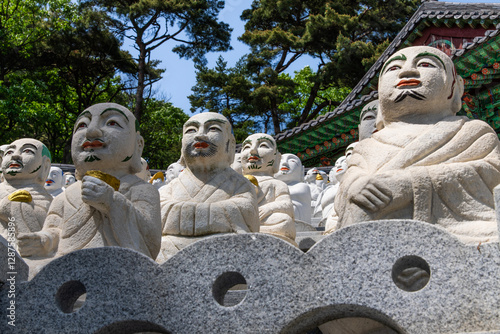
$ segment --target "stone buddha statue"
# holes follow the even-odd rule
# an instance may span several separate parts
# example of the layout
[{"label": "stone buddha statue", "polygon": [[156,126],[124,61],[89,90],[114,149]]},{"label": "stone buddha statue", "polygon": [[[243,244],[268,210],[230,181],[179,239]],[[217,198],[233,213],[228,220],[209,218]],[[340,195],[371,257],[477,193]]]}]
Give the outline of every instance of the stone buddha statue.
[{"label": "stone buddha statue", "polygon": [[163,230],[161,253],[156,262],[163,262],[179,250],[200,239],[213,234],[226,233],[246,233],[259,231],[259,221],[255,188],[249,181],[230,167],[234,159],[235,141],[229,121],[223,116],[217,113],[207,112],[192,116],[183,126],[182,148],[180,164],[186,168],[178,176],[160,190]]},{"label": "stone buddha statue", "polygon": [[311,194],[309,186],[303,182],[304,180],[304,168],[300,159],[295,154],[282,154],[279,169],[279,171],[273,176],[278,180],[285,182],[288,186],[294,209],[295,220],[296,219],[310,224],[311,220]]},{"label": "stone buddha statue", "polygon": [[49,193],[52,197],[55,197],[64,191],[64,183],[65,185],[64,173],[62,169],[58,167],[52,166],[51,166],[49,174],[47,179],[45,182],[45,188]]},{"label": "stone buddha statue", "polygon": [[137,176],[141,179],[147,182],[149,182],[151,175],[148,163],[147,162],[144,158],[141,157],[141,170],[135,175]]},{"label": "stone buddha statue", "polygon": [[185,167],[178,162],[173,162],[175,163],[170,164],[167,169],[165,175],[165,184],[166,184],[170,183],[173,179],[177,178],[184,169]]},{"label": "stone buddha statue", "polygon": [[6,238],[8,225],[9,221],[15,221],[16,235],[18,236],[23,233],[35,232],[41,230],[50,204],[52,200],[52,196],[47,191],[44,187],[45,181],[49,173],[51,160],[51,156],[49,151],[43,143],[35,139],[28,138],[24,138],[15,141],[5,147],[1,166],[2,172],[5,178],[4,182],[0,183],[0,235]]},{"label": "stone buddha statue", "polygon": [[379,100],[375,100],[370,102],[364,106],[360,114],[360,122],[358,126],[359,136],[359,141],[363,140],[370,137],[374,133],[378,131],[377,126],[378,118]]},{"label": "stone buddha statue", "polygon": [[294,242],[296,232],[294,218],[294,209],[287,184],[280,180],[275,179],[274,176],[278,171],[280,163],[280,154],[277,148],[276,142],[272,136],[262,133],[258,133],[249,136],[242,142],[241,161],[243,170],[243,174],[253,175],[257,180],[259,185],[258,203],[261,232],[275,235],[289,241]]},{"label": "stone buddha statue", "polygon": [[42,231],[19,235],[19,251],[22,256],[34,258],[60,256],[79,249],[107,246],[118,246],[133,249],[155,259],[160,249],[161,237],[160,205],[158,191],[150,184],[134,175],[141,170],[141,155],[144,143],[139,131],[139,126],[132,112],[120,105],[113,103],[102,103],[91,106],[80,114],[75,123],[72,141],[72,157],[76,170],[77,182],[68,187],[62,194],[54,199],[48,213]]},{"label": "stone buddha statue", "polygon": [[420,46],[402,49],[389,58],[383,66],[379,79],[379,106],[384,128],[359,143],[348,163],[349,167],[341,184],[335,207],[339,217],[339,228],[364,221],[382,219],[414,219],[441,226],[464,242],[473,244],[498,241],[498,233],[492,189],[500,183],[500,143],[496,134],[490,126],[482,121],[456,116],[461,107],[461,97],[463,93],[463,79],[456,74],[453,62],[447,55],[435,48]]},{"label": "stone buddha statue", "polygon": [[70,172],[66,172],[64,175],[65,183],[64,187],[66,188],[70,186],[71,185],[76,182],[76,179],[74,175]]}]

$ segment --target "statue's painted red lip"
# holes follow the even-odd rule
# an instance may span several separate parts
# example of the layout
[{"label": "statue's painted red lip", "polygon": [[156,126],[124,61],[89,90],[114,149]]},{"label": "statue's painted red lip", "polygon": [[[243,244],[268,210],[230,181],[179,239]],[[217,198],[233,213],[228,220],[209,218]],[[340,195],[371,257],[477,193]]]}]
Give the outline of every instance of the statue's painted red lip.
[{"label": "statue's painted red lip", "polygon": [[417,86],[421,84],[421,81],[420,81],[416,79],[411,79],[407,80],[401,80],[397,85],[397,87],[408,86]]},{"label": "statue's painted red lip", "polygon": [[339,169],[337,169],[336,173],[337,171],[337,173],[341,171],[343,171],[343,169],[341,168]]},{"label": "statue's painted red lip", "polygon": [[248,161],[258,161],[259,159],[259,157],[255,156],[250,156],[248,159]]},{"label": "statue's painted red lip", "polygon": [[196,142],[194,145],[195,148],[208,148],[209,146],[209,144],[205,142]]},{"label": "statue's painted red lip", "polygon": [[46,180],[46,184],[51,184],[55,182],[51,180]]},{"label": "statue's painted red lip", "polygon": [[99,140],[96,140],[92,141],[86,141],[82,144],[82,148],[84,149],[88,147],[94,148],[97,147],[101,147],[105,144],[101,141]]},{"label": "statue's painted red lip", "polygon": [[285,167],[282,167],[281,170],[287,170],[288,172],[289,168]]},{"label": "statue's painted red lip", "polygon": [[22,165],[15,163],[13,163],[9,165],[9,168],[20,168],[21,166]]}]

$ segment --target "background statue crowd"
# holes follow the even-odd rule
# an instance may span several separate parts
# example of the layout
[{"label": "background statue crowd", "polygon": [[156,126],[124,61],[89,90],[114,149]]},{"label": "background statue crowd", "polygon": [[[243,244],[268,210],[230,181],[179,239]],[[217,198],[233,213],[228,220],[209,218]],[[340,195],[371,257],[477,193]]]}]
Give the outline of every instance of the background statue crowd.
[{"label": "background statue crowd", "polygon": [[44,144],[34,139],[25,138],[1,147],[1,166],[3,181],[0,185],[0,234],[6,238],[8,221],[15,221],[18,251],[35,272],[49,260],[79,249],[107,246],[120,246],[138,251],[161,263],[192,242],[213,234],[259,232],[274,235],[294,245],[298,226],[317,220],[327,233],[369,220],[400,219],[415,219],[442,227],[465,243],[472,244],[498,241],[498,235],[492,189],[500,183],[500,143],[494,131],[484,122],[456,116],[461,106],[463,83],[447,55],[432,47],[413,47],[399,50],[384,65],[379,77],[379,99],[366,105],[360,114],[359,141],[348,146],[344,155],[338,159],[328,175],[316,167],[305,173],[299,157],[289,153],[281,154],[273,137],[263,133],[252,134],[243,141],[241,153],[235,154],[236,144],[229,121],[218,113],[203,113],[192,116],[184,125],[180,161],[169,166],[165,176],[160,172],[152,176],[141,154],[145,144],[133,113],[122,106],[112,103],[97,104],[82,112],[75,123],[72,142],[72,156],[76,172],[65,176],[59,167],[51,167],[50,154]]}]

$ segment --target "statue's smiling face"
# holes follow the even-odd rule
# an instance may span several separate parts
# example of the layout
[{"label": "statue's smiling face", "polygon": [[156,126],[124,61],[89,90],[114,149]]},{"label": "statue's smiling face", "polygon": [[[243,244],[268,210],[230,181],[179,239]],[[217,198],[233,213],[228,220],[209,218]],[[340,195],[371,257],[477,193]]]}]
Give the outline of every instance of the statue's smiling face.
[{"label": "statue's smiling face", "polygon": [[42,164],[42,147],[38,141],[27,139],[21,139],[14,142],[7,147],[4,154],[2,162],[2,170],[6,179],[11,179],[15,180],[22,179],[35,179]]},{"label": "statue's smiling face", "polygon": [[276,143],[272,137],[266,134],[261,133],[257,133],[246,138],[242,145],[241,158],[243,168],[245,173],[250,174],[257,172],[262,172],[274,174],[275,166],[279,166],[279,161],[276,161],[277,153]]},{"label": "statue's smiling face", "polygon": [[187,166],[209,165],[215,167],[228,167],[230,164],[229,158],[232,158],[233,154],[230,150],[230,139],[229,141],[230,126],[227,120],[221,115],[214,113],[202,113],[192,117],[185,123],[183,128],[182,149],[183,158]]},{"label": "statue's smiling face", "polygon": [[446,107],[453,94],[455,82],[451,61],[448,56],[435,48],[427,47],[411,47],[399,51],[384,64],[379,80],[379,99],[382,106],[384,120],[396,121],[399,116],[407,114],[423,114],[432,112]]},{"label": "statue's smiling face", "polygon": [[75,124],[72,142],[72,152],[74,161],[101,164],[97,161],[108,164],[118,164],[131,158],[135,150],[136,133],[135,126],[135,119],[131,113],[128,115],[122,110],[115,108],[105,108],[91,107],[82,113],[78,118]]}]

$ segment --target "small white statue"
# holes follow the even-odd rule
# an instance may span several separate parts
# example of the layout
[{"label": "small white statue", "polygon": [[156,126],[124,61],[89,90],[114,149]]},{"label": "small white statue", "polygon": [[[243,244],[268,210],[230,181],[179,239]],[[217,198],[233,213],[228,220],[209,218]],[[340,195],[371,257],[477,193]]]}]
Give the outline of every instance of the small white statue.
[{"label": "small white statue", "polygon": [[[335,197],[339,187],[339,182],[341,182],[343,176],[347,169],[347,156],[342,156],[337,159],[334,166],[330,172],[331,176],[330,179],[331,181],[325,189],[321,193],[318,197],[317,202],[314,213],[314,217],[321,217],[320,226],[324,226],[328,218],[332,213]],[[346,154],[352,153],[353,143],[346,148]]]},{"label": "small white statue", "polygon": [[293,243],[295,238],[296,232],[294,217],[294,209],[287,184],[274,178],[274,174],[279,170],[280,154],[277,148],[276,142],[272,136],[262,133],[257,133],[246,138],[242,144],[241,159],[244,174],[252,175],[257,179],[259,186],[258,203],[260,222],[260,231],[264,233],[273,234]]},{"label": "small white statue", "polygon": [[52,200],[52,196],[47,191],[44,187],[45,181],[48,175],[50,168],[51,158],[50,153],[46,146],[41,142],[37,140],[29,138],[24,138],[15,141],[6,147],[4,153],[1,166],[2,172],[5,177],[4,182],[0,183],[0,235],[6,238],[9,221],[15,222],[16,235],[23,233],[35,232],[41,230],[50,204]]},{"label": "small white statue", "polygon": [[184,170],[184,166],[178,162],[173,162],[175,163],[170,164],[165,174],[165,184],[168,184],[173,180],[178,177],[183,170]]},{"label": "small white statue", "polygon": [[[0,148],[0,167],[1,165],[2,160],[6,147],[7,149],[8,145],[1,145]],[[1,167],[0,169],[0,183],[4,181],[3,173],[1,171]]]},{"label": "small white statue", "polygon": [[311,194],[309,186],[303,182],[304,178],[304,168],[300,159],[295,154],[282,154],[280,163],[279,170],[275,175],[275,178],[284,182],[288,185],[288,187],[294,208],[295,219],[311,224]]},{"label": "small white statue", "polygon": [[141,170],[141,155],[144,144],[134,114],[123,106],[113,103],[102,103],[91,106],[80,114],[75,123],[72,141],[72,158],[76,168],[77,182],[70,186],[60,195],[53,200],[42,230],[38,232],[18,235],[20,255],[24,257],[38,257],[61,256],[78,249],[108,246],[118,246],[133,249],[155,259],[160,249],[161,235],[160,205],[158,191],[150,184],[134,175]]},{"label": "small white statue", "polygon": [[370,138],[372,134],[378,131],[377,126],[384,125],[376,123],[381,123],[378,117],[379,102],[378,100],[374,100],[363,107],[363,108],[360,114],[360,122],[358,126],[359,134],[359,141],[363,140],[367,138]]},{"label": "small white statue", "polygon": [[52,197],[55,197],[64,191],[64,173],[61,168],[53,166],[52,166],[49,173],[48,177],[45,182],[45,188],[49,193]]},{"label": "small white statue", "polygon": [[[318,202],[318,199],[320,195],[327,186],[328,181],[328,177],[326,173],[318,169],[319,168],[314,167],[307,171],[305,179],[310,181],[307,182],[310,188],[311,196],[311,202],[312,210],[314,211]],[[313,213],[313,217],[317,217],[318,215]]]},{"label": "small white statue", "polygon": [[456,116],[461,107],[461,99],[463,92],[463,79],[457,75],[452,60],[444,53],[435,48],[420,46],[402,49],[389,58],[383,66],[379,79],[379,112],[382,116],[384,128],[360,142],[349,161],[349,166],[340,188],[335,207],[339,217],[339,228],[364,221],[382,219],[414,219],[439,225],[466,243],[474,243],[499,241],[492,191],[500,182],[500,143],[496,134],[488,124],[482,121]]},{"label": "small white statue", "polygon": [[217,113],[207,112],[192,116],[183,126],[181,165],[186,166],[179,176],[160,189],[163,229],[161,254],[156,262],[163,262],[179,250],[202,237],[218,233],[246,233],[259,231],[259,221],[255,188],[248,180],[229,167],[234,160],[235,140],[231,130],[231,125],[225,117]]},{"label": "small white statue", "polygon": [[243,173],[241,162],[241,153],[235,153],[235,157],[233,162],[230,167],[238,173],[242,175]]},{"label": "small white statue", "polygon": [[141,179],[147,182],[149,182],[151,175],[147,161],[143,158],[141,156],[141,170],[135,175],[137,176]]},{"label": "small white statue", "polygon": [[160,189],[162,187],[166,185],[164,175],[161,171],[160,171],[156,173],[150,178],[149,183],[151,183],[156,189]]},{"label": "small white statue", "polygon": [[66,172],[64,175],[65,183],[64,188],[68,188],[71,185],[76,182],[76,179],[74,175],[70,172]]}]

